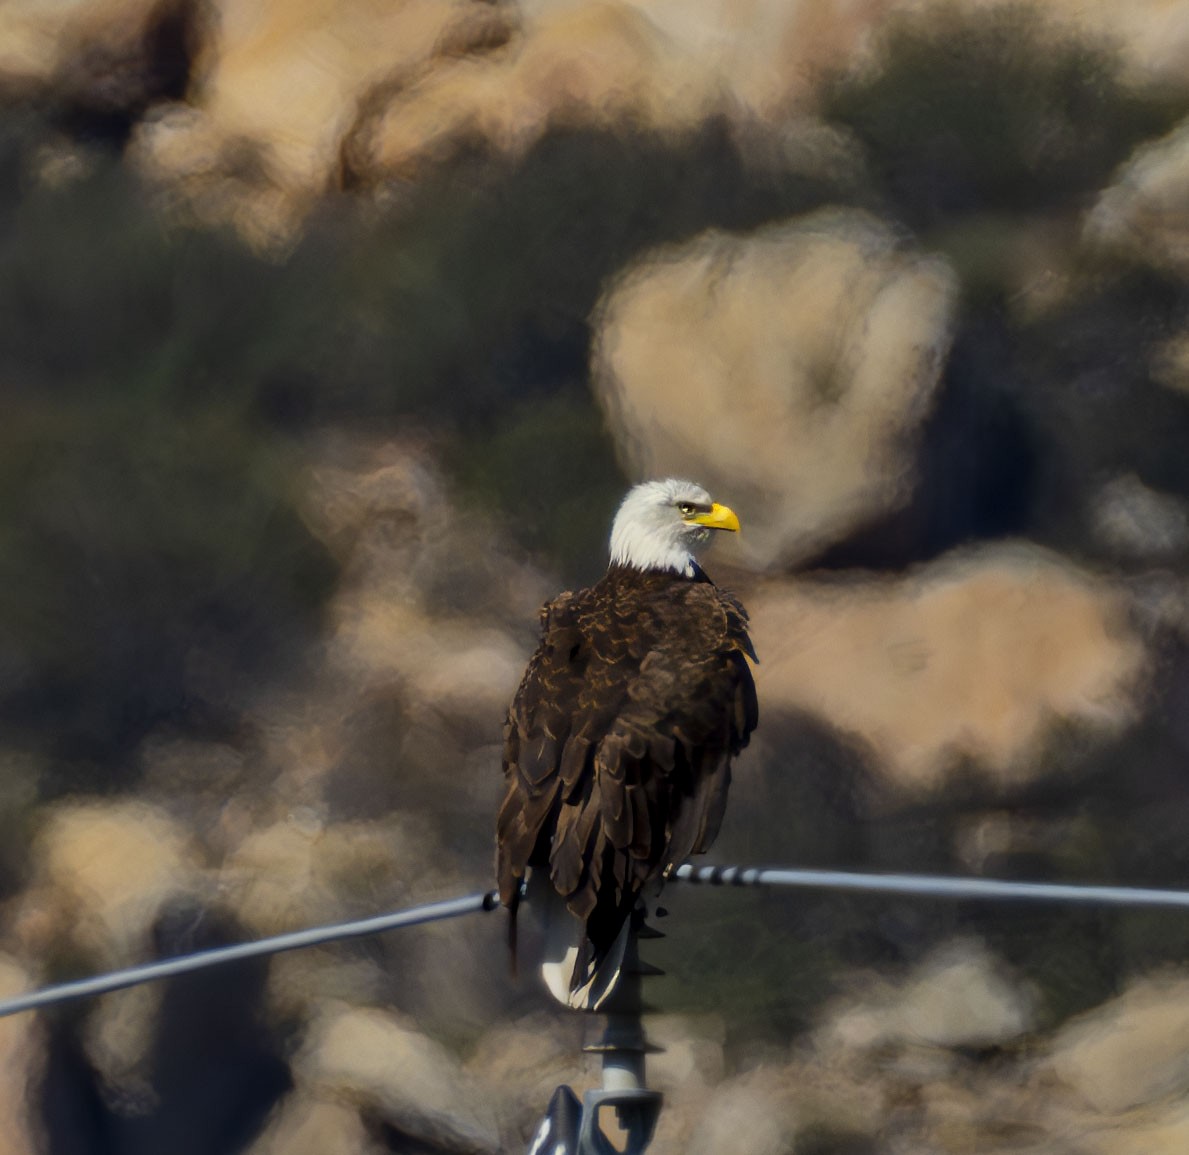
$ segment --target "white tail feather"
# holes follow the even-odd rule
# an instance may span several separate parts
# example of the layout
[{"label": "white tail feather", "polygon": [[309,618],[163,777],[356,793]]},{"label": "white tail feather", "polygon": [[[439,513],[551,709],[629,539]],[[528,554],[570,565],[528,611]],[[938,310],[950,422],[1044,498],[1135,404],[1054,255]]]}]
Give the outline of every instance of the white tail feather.
[{"label": "white tail feather", "polygon": [[583,923],[567,909],[564,900],[553,888],[545,874],[534,872],[529,879],[525,902],[540,922],[544,936],[540,970],[546,986],[554,997],[562,1004],[573,1009],[598,1011],[613,992],[620,977],[629,934],[629,925],[626,921],[615,942],[588,982],[576,991],[569,990],[583,935]]}]

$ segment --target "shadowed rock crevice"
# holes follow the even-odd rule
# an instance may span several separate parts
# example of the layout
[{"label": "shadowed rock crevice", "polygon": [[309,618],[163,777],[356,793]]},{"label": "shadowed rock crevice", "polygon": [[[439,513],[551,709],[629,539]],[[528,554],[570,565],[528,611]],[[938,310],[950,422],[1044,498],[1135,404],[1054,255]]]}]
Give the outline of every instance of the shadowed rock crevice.
[{"label": "shadowed rock crevice", "polygon": [[212,0],[160,0],[143,16],[143,27],[137,39],[126,41],[100,38],[80,46],[79,52],[69,54],[60,74],[52,83],[49,105],[61,126],[72,135],[122,148],[145,113],[157,103],[184,101],[192,90],[197,62],[209,44],[217,18]]},{"label": "shadowed rock crevice", "polygon": [[939,384],[933,408],[921,426],[917,476],[911,498],[905,507],[856,532],[806,563],[806,568],[823,570],[870,569],[893,572],[936,557],[966,543],[1022,536],[1030,530],[1044,483],[1045,459],[1042,439],[1009,382],[1017,370],[982,325],[958,330]]},{"label": "shadowed rock crevice", "polygon": [[[168,1149],[181,1155],[230,1155],[245,1150],[261,1129],[271,1109],[293,1083],[274,1037],[261,1030],[262,998],[269,968],[268,960],[251,960],[172,979],[161,988],[159,1008],[149,1029],[151,1039],[135,1071],[123,1081],[95,1068],[83,1040],[95,1045],[86,1010],[61,1012],[50,1035],[47,1073],[40,1093],[43,1118],[52,1154],[146,1155]],[[230,944],[242,938],[242,929],[232,918],[188,904],[165,911],[155,927],[159,958]]]}]

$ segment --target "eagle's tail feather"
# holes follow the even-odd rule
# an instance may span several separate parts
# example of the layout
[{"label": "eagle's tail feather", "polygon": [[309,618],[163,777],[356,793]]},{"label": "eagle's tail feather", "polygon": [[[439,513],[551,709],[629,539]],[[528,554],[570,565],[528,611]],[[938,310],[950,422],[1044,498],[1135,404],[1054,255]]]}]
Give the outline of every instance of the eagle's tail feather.
[{"label": "eagle's tail feather", "polygon": [[541,973],[549,992],[562,1004],[573,1009],[597,1011],[614,990],[621,974],[629,933],[628,920],[608,950],[598,958],[585,932],[584,923],[571,913],[564,900],[553,888],[544,872],[530,877],[526,900],[539,916],[544,934]]}]

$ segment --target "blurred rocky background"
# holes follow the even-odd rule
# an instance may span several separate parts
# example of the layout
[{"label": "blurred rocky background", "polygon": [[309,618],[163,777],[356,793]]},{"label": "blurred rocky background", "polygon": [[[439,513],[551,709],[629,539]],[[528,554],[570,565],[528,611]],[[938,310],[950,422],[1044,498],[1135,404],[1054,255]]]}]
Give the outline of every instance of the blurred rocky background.
[{"label": "blurred rocky background", "polygon": [[[917,0],[6,0],[0,22],[0,992],[488,887],[503,711],[535,639],[537,606],[560,588],[599,576],[613,506],[630,480],[671,472],[700,479],[739,511],[746,532],[706,562],[752,609],[763,722],[737,772],[718,860],[1189,887],[1189,2]],[[1160,1155],[1189,1149],[1189,919],[1176,914],[673,889],[655,961],[652,1080],[667,1093],[656,1155]],[[553,1010],[531,976],[508,973],[501,917],[473,918],[227,968],[0,1023],[1,1155],[353,1155],[518,1152],[557,1083],[595,1084],[577,1023]]]}]

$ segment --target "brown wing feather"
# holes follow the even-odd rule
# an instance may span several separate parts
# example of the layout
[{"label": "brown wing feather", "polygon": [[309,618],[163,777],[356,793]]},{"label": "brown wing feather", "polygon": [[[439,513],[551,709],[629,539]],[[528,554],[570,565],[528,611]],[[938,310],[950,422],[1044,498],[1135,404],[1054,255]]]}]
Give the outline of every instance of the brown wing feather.
[{"label": "brown wing feather", "polygon": [[723,818],[732,757],[745,745],[757,721],[756,695],[746,655],[754,659],[743,606],[708,582],[693,581],[673,575],[612,569],[596,587],[557,598],[542,611],[542,637],[509,711],[505,734],[504,770],[508,789],[497,823],[497,870],[502,902],[514,907],[519,884],[529,866],[548,867],[553,885],[586,927],[588,973],[609,949],[647,880],[712,844]]}]

